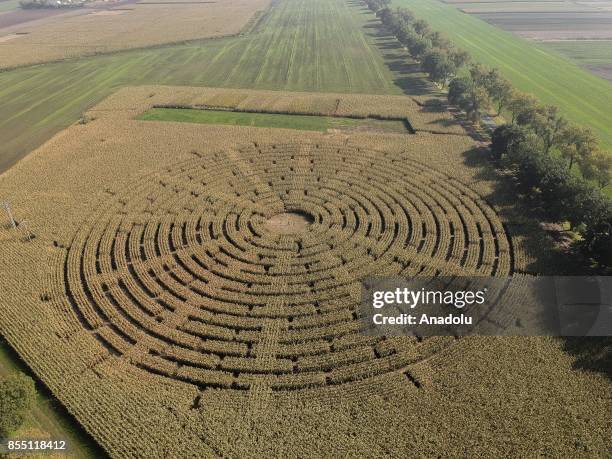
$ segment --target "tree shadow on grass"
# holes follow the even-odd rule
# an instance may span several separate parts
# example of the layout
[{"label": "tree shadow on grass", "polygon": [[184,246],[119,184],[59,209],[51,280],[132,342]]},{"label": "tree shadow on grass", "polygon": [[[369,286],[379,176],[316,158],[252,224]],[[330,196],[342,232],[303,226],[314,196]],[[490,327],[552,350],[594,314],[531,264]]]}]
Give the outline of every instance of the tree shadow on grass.
[{"label": "tree shadow on grass", "polygon": [[393,79],[394,84],[400,88],[406,95],[426,95],[431,94],[431,88],[427,84],[423,84],[421,78],[417,77],[411,77],[406,76]]},{"label": "tree shadow on grass", "polygon": [[[438,93],[434,86],[427,80],[418,63],[413,60],[403,46],[397,40],[382,24],[378,19],[373,18],[364,25],[364,33],[375,48],[379,51],[383,58],[384,63],[394,76],[393,81],[396,86],[406,95],[420,96],[425,95],[434,95]],[[353,1],[348,3],[355,4]]]},{"label": "tree shadow on grass", "polygon": [[413,62],[407,62],[404,60],[393,57],[387,57],[387,65],[392,72],[404,75],[412,75],[416,77],[423,78],[425,74],[420,70],[420,66]]},{"label": "tree shadow on grass", "polygon": [[388,54],[382,53],[386,64],[394,76],[393,80],[394,84],[398,87],[407,95],[434,95],[431,84],[427,81],[418,64],[404,60]]},{"label": "tree shadow on grass", "polygon": [[349,1],[348,4],[349,6],[360,9],[359,10],[360,14],[372,14],[371,10],[361,2]]},{"label": "tree shadow on grass", "polygon": [[380,39],[382,40],[377,40],[376,46],[377,46],[379,50],[392,50],[396,51],[396,53],[383,53],[390,59],[400,59],[397,54],[397,51],[402,49],[400,44],[389,40],[384,40]]}]

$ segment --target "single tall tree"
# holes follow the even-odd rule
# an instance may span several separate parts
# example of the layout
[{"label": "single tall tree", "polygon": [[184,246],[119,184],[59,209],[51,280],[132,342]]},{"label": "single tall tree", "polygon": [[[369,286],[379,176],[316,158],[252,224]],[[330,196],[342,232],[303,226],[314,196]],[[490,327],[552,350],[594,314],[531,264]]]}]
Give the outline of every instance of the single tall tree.
[{"label": "single tall tree", "polygon": [[467,65],[471,62],[471,57],[469,53],[463,50],[452,48],[449,52],[449,57],[452,61],[457,69],[461,68]]},{"label": "single tall tree", "polygon": [[468,97],[464,98],[461,108],[465,111],[470,119],[474,122],[480,120],[483,110],[490,105],[489,95],[485,88],[473,85],[468,93]]},{"label": "single tall tree", "polygon": [[559,114],[559,109],[555,106],[550,105],[542,107],[538,107],[532,115],[530,124],[536,133],[541,137],[544,142],[545,148],[545,152],[548,153],[551,147],[560,143],[563,131],[567,125],[567,121]]},{"label": "single tall tree", "polygon": [[512,149],[514,145],[525,141],[528,133],[527,129],[521,126],[514,124],[505,124],[496,128],[492,134],[491,151],[493,155],[496,159],[500,159]]},{"label": "single tall tree", "polygon": [[473,86],[473,82],[470,77],[465,76],[463,77],[458,77],[453,79],[450,83],[447,97],[449,102],[453,105],[460,107],[464,98],[465,98]]},{"label": "single tall tree", "polygon": [[430,34],[431,30],[429,25],[426,21],[422,19],[418,19],[413,22],[413,26],[415,30],[420,36],[424,38]]},{"label": "single tall tree", "polygon": [[412,56],[416,59],[421,59],[425,55],[431,50],[431,43],[428,39],[417,36],[414,41],[409,42],[407,45]]},{"label": "single tall tree", "polygon": [[446,85],[450,77],[455,73],[456,69],[453,63],[445,52],[438,50],[432,50],[423,57],[422,66],[426,73],[427,72],[431,80],[444,86]]},{"label": "single tall tree", "polygon": [[497,104],[497,115],[501,114],[502,109],[510,102],[513,92],[512,84],[506,79],[500,75],[496,68],[489,73],[488,82],[488,86],[487,88],[491,97]]}]

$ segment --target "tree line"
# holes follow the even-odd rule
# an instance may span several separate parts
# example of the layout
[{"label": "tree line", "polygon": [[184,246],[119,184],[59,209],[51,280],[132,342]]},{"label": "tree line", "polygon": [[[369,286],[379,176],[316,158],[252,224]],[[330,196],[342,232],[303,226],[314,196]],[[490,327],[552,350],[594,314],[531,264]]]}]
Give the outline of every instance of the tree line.
[{"label": "tree line", "polygon": [[80,7],[84,6],[85,0],[21,0],[19,2],[21,9],[39,9],[62,8]]},{"label": "tree line", "polygon": [[612,183],[612,152],[600,148],[598,139],[591,129],[574,124],[563,117],[556,106],[543,104],[533,95],[519,91],[498,71],[474,62],[467,52],[458,48],[442,33],[432,30],[426,21],[417,18],[406,8],[390,8],[390,0],[365,0],[366,4],[420,65],[432,81],[448,89],[448,102],[463,110],[472,121],[478,122],[493,106],[499,116],[502,112],[511,118],[510,122],[496,128],[492,136],[491,151],[498,165],[514,172],[518,192],[540,209],[542,217],[553,222],[568,222],[571,230],[581,236],[575,245],[592,263],[599,273],[612,273],[612,203],[601,190]]}]

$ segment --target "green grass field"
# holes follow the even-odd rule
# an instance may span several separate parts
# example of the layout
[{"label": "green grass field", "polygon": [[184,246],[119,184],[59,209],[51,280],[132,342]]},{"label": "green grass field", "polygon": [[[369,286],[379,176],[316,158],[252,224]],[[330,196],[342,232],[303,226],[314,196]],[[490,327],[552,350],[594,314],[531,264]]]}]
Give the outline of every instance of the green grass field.
[{"label": "green grass field", "polygon": [[275,4],[252,34],[235,38],[211,40],[145,50],[132,51],[37,66],[0,73],[0,145],[0,172],[57,132],[77,120],[85,110],[120,87],[127,85],[156,84],[233,87],[288,90],[399,94],[402,90],[394,83],[398,76],[385,65],[385,59],[376,47],[375,38],[365,33],[364,25],[374,17],[361,6],[351,5],[344,0],[283,0]]},{"label": "green grass field", "polygon": [[399,120],[379,120],[370,118],[364,119],[309,115],[295,115],[266,113],[238,112],[223,110],[215,110],[163,108],[153,108],[139,116],[138,120],[155,121],[169,121],[208,124],[219,124],[292,129],[325,132],[330,129],[351,130],[365,129],[396,133],[408,133],[405,124]]},{"label": "green grass field", "polygon": [[519,89],[533,93],[545,103],[557,105],[569,119],[594,129],[600,137],[605,146],[612,148],[612,84],[580,68],[577,64],[542,45],[523,39],[490,25],[476,17],[460,12],[455,6],[443,3],[437,0],[394,0],[392,4],[409,8],[419,17],[428,21],[435,30],[443,31],[460,47],[470,52],[477,61],[499,69]]}]

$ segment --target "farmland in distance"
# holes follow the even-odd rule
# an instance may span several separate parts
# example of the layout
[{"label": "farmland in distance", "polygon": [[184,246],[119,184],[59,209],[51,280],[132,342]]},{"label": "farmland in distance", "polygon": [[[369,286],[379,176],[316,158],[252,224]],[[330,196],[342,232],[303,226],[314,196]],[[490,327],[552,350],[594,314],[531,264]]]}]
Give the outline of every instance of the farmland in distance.
[{"label": "farmland in distance", "polygon": [[541,2],[503,1],[472,2],[460,0],[446,0],[445,3],[454,4],[462,11],[475,16],[493,25],[522,37],[538,41],[547,49],[556,51],[574,61],[580,66],[605,79],[612,81],[612,1],[607,0],[593,1],[566,1],[562,2],[552,1]]},{"label": "farmland in distance", "polygon": [[566,56],[576,62],[582,67],[586,68],[592,73],[612,82],[612,40],[551,40],[542,44],[547,48]]},{"label": "farmland in distance", "polygon": [[[400,94],[402,90],[426,95],[430,88],[418,70],[409,71],[403,63],[400,76],[389,68],[377,45],[386,39],[373,36],[372,29],[363,28],[375,18],[359,4],[348,4],[342,0],[286,0],[274,4],[253,32],[241,37],[211,40],[144,50],[130,51],[20,69],[0,74],[0,138],[8,140],[0,144],[0,170],[5,169],[59,130],[76,121],[87,108],[123,85],[160,84],[344,92],[379,94]],[[384,49],[396,63],[395,49]],[[401,89],[394,81],[401,81]]]},{"label": "farmland in distance", "polygon": [[[146,47],[189,40],[238,34],[248,23],[253,16],[258,14],[268,6],[268,0],[175,1],[143,2],[136,0],[126,0],[122,2],[89,3],[82,7],[69,9],[49,8],[21,9],[0,17],[0,69],[4,69],[125,49]],[[163,20],[163,27],[158,26]]]},{"label": "farmland in distance", "polygon": [[568,118],[580,124],[591,127],[600,137],[604,146],[612,147],[612,85],[607,81],[581,68],[572,61],[540,44],[519,37],[490,24],[472,15],[464,13],[458,9],[458,5],[445,3],[437,0],[394,0],[393,5],[408,7],[418,16],[429,22],[434,29],[443,31],[459,46],[469,51],[476,60],[489,66],[498,68],[518,89],[535,94],[543,102],[558,106]]}]

